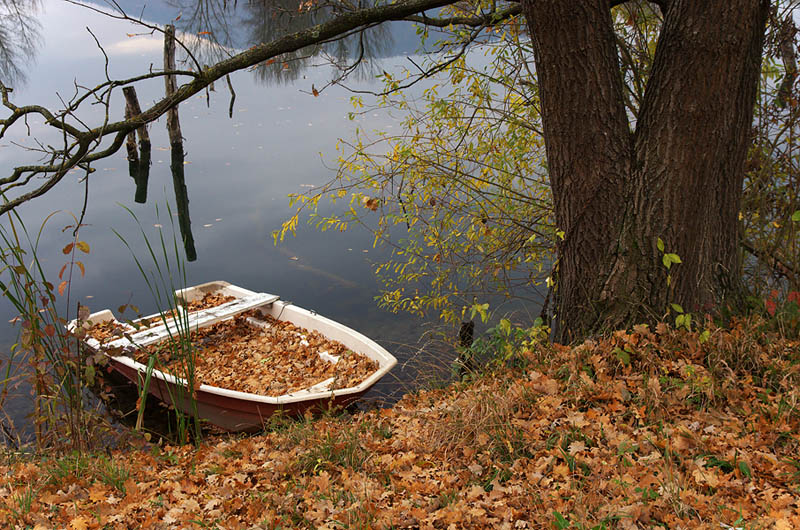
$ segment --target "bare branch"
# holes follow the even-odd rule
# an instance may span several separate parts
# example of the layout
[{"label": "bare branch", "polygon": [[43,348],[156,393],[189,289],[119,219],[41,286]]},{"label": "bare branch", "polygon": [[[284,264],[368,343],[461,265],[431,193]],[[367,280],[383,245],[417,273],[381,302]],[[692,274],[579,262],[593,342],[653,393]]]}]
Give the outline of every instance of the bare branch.
[{"label": "bare branch", "polygon": [[[43,185],[0,206],[0,215],[20,204],[43,194],[53,187],[73,167],[112,155],[123,145],[127,134],[157,119],[169,110],[203,90],[215,81],[234,72],[254,66],[280,55],[333,39],[357,29],[392,20],[403,20],[412,15],[453,3],[454,0],[408,0],[388,5],[355,10],[339,14],[333,19],[309,28],[248,49],[205,69],[197,65],[198,71],[169,71],[148,73],[122,80],[108,80],[76,96],[58,114],[36,104],[19,108],[8,100],[11,89],[0,84],[0,93],[3,105],[11,111],[11,115],[0,121],[0,137],[20,118],[26,118],[29,114],[42,116],[46,124],[62,132],[65,142],[62,150],[51,150],[53,158],[49,165],[16,167],[10,176],[0,180],[0,185],[31,181],[31,174],[49,175]],[[93,98],[107,108],[113,90],[145,79],[174,75],[188,76],[192,80],[178,87],[173,94],[166,96],[138,115],[121,121],[108,123],[108,111],[101,126],[82,130],[68,122],[68,118],[80,122],[74,113],[87,98]],[[100,151],[92,151],[107,135],[114,135],[110,146]],[[133,21],[111,0],[110,4],[121,13],[108,16]],[[164,31],[157,27],[143,25],[157,31]],[[83,6],[89,9],[98,10],[89,6]]]}]

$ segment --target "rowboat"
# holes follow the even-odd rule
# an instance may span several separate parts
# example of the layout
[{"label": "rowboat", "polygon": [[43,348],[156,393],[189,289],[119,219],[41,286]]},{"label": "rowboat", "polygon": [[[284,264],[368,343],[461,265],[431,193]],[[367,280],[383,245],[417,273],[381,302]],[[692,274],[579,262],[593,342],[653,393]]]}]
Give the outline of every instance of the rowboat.
[{"label": "rowboat", "polygon": [[[117,338],[103,343],[87,334],[81,340],[88,348],[106,353],[109,368],[141,387],[146,378],[148,366],[134,359],[142,357],[142,350],[176,336],[180,323],[195,332],[246,315],[256,315],[255,319],[246,317],[256,325],[268,327],[267,321],[291,324],[310,334],[316,332],[326,339],[343,345],[348,355],[352,352],[370,359],[371,373],[351,386],[338,388],[333,377],[277,395],[254,393],[201,383],[190,392],[185,378],[151,367],[148,391],[159,400],[188,414],[193,410],[192,397],[196,400],[198,414],[200,418],[223,429],[236,432],[260,430],[275,413],[301,414],[308,410],[347,405],[356,400],[390,371],[397,361],[389,352],[372,340],[353,329],[269,294],[254,292],[223,281],[215,281],[176,291],[175,296],[183,305],[169,315],[156,314],[128,323],[118,320],[113,312],[107,309],[92,314],[80,324],[84,327],[109,324],[118,326]],[[220,296],[227,301],[214,307],[188,312],[184,308],[210,294]],[[336,364],[340,359],[326,351],[320,351],[316,354],[326,362]],[[69,326],[74,331],[79,323],[74,320]]]}]

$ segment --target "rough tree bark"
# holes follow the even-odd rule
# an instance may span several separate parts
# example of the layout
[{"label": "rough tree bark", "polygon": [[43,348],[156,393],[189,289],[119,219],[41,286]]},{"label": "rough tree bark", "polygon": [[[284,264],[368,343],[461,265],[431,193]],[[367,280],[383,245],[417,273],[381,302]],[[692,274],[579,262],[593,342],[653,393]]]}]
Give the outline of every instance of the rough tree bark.
[{"label": "rough tree bark", "polygon": [[[630,124],[625,110],[609,0],[521,0],[533,39],[547,154],[557,224],[565,236],[558,249],[554,334],[555,341],[571,342],[601,331],[659,319],[671,303],[678,303],[687,311],[707,311],[737,299],[740,277],[738,218],[747,146],[759,74],[764,31],[769,7],[769,0],[733,0],[726,2],[700,2],[693,0],[672,0],[662,3],[664,19],[653,66],[635,128]],[[656,243],[660,237],[667,253],[678,254],[683,262],[667,271]]]}]

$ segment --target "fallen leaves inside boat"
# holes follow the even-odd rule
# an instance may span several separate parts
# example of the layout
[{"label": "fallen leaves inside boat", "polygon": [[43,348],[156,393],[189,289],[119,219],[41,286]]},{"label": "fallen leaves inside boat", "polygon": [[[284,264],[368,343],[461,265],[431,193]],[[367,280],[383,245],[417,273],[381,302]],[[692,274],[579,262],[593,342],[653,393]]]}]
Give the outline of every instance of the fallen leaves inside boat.
[{"label": "fallen leaves inside boat", "polygon": [[[195,357],[195,377],[198,383],[254,394],[277,396],[304,389],[332,379],[327,388],[331,390],[356,386],[378,369],[378,363],[360,354],[351,351],[340,343],[326,338],[319,333],[252,311],[193,332],[191,338],[192,353]],[[183,362],[180,357],[186,351],[179,343],[179,337],[147,346],[136,352],[135,360],[146,365],[150,355],[157,355],[156,368],[163,372],[183,376]]]}]

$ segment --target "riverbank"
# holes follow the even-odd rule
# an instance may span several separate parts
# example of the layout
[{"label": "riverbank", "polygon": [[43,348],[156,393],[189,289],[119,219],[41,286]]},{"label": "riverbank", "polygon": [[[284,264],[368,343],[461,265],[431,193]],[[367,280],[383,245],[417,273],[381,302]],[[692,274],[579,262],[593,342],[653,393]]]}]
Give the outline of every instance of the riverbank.
[{"label": "riverbank", "polygon": [[105,454],[61,457],[3,455],[0,471],[7,478],[0,486],[0,523],[9,528],[560,528],[800,528],[800,343],[764,333],[756,322],[724,330],[712,328],[705,334],[641,327],[572,348],[536,345],[510,356],[512,366],[488,371],[467,382],[405,396],[395,407],[348,416],[276,420],[262,435],[208,438],[199,448],[146,445]]}]

